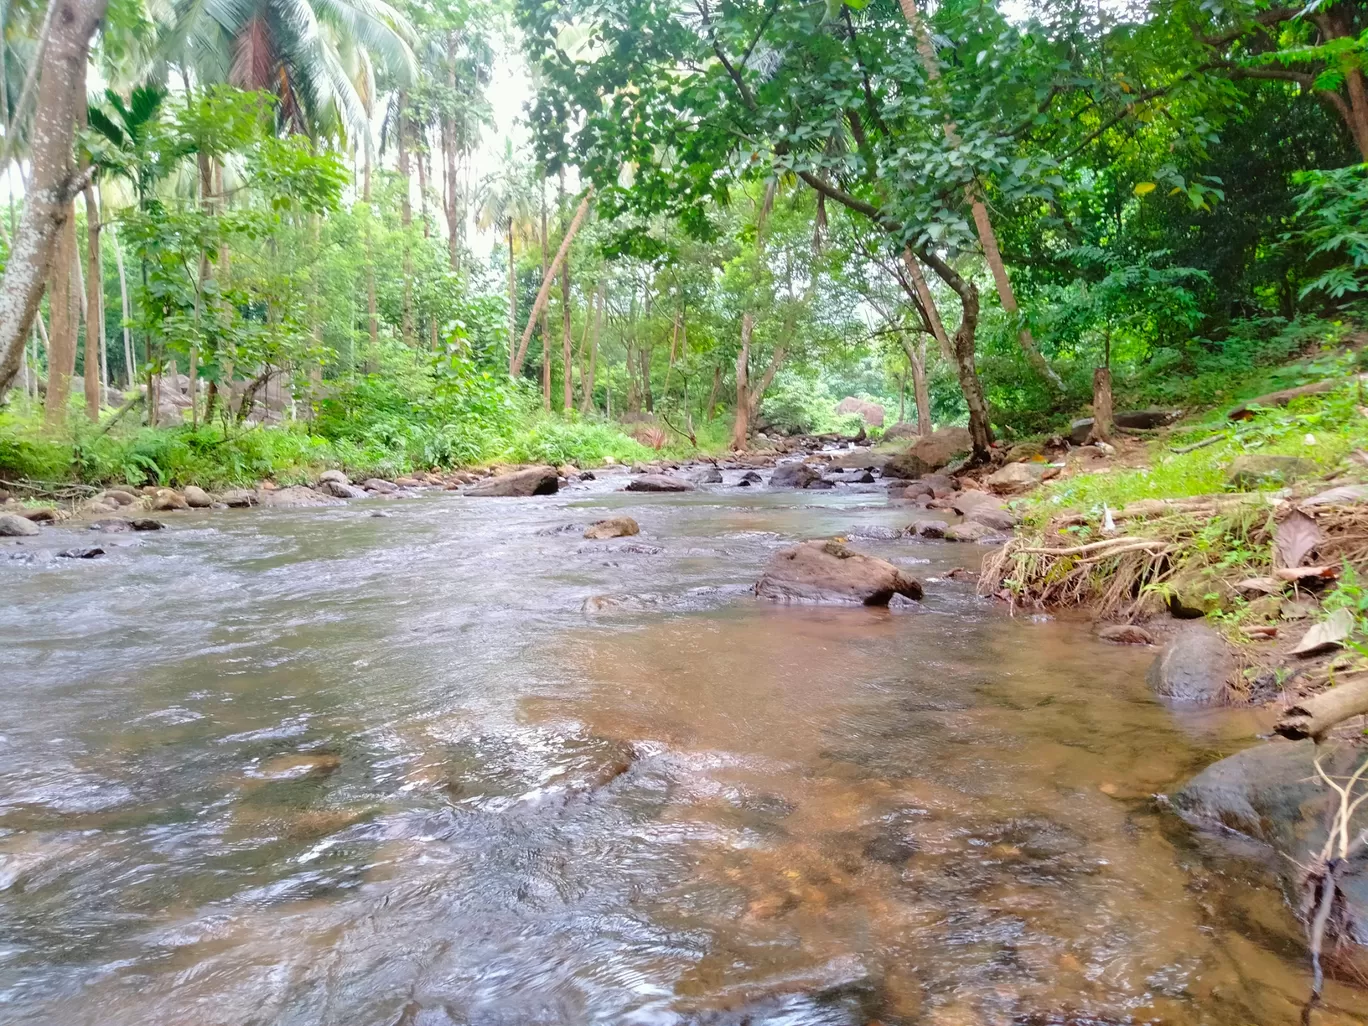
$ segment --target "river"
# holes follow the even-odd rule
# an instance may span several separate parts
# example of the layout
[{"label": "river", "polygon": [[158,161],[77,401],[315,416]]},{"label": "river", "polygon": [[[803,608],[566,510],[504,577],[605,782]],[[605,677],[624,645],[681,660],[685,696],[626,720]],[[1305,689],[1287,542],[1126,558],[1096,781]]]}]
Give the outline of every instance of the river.
[{"label": "river", "polygon": [[[976,546],[857,537],[911,520],[877,489],[779,493],[730,487],[675,496],[620,493],[621,475],[535,499],[470,499],[447,493],[321,509],[172,514],[162,533],[100,536],[63,528],[0,550],[0,1022],[70,1026],[685,1024],[970,1026],[1129,1023],[1216,1026],[1294,1023],[1308,984],[1300,934],[1257,851],[1194,835],[1151,798],[1251,740],[1258,717],[1232,712],[1180,719],[1150,698],[1142,678],[1151,653],[1096,642],[1083,624],[1009,613],[948,572],[980,557]],[[745,592],[772,553],[794,538],[836,534],[901,564],[927,585],[924,604],[892,609],[764,607]],[[614,513],[635,516],[643,534],[609,543],[583,540],[583,525]],[[1361,1022],[1362,996],[1332,985],[1319,1024]],[[97,560],[52,559],[51,549],[100,542],[108,553]]]}]

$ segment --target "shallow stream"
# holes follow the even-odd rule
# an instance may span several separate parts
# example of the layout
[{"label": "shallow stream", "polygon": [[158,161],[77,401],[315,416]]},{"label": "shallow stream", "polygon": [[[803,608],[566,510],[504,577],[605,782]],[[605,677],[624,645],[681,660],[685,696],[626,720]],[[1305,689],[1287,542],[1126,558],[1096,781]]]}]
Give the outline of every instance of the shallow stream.
[{"label": "shallow stream", "polygon": [[[1146,652],[1096,642],[1083,624],[1009,614],[946,572],[979,558],[976,546],[858,538],[910,520],[879,491],[773,492],[726,487],[680,496],[617,493],[624,477],[612,476],[549,498],[369,500],[335,508],[174,514],[159,534],[99,536],[60,528],[0,554],[0,1022],[70,1026],[704,1024],[1104,1024],[1267,1026],[1295,1022],[1308,984],[1300,935],[1257,852],[1193,834],[1151,799],[1250,739],[1265,724],[1240,712],[1178,719],[1145,691]],[[797,538],[840,534],[859,549],[899,561],[927,585],[924,604],[897,610],[765,607],[745,593],[772,553]],[[1365,995],[1332,986],[1318,1024],[1362,1023]],[[585,542],[583,525],[618,512],[638,519],[640,537]],[[52,559],[51,549],[97,541],[108,550],[99,560]]]}]

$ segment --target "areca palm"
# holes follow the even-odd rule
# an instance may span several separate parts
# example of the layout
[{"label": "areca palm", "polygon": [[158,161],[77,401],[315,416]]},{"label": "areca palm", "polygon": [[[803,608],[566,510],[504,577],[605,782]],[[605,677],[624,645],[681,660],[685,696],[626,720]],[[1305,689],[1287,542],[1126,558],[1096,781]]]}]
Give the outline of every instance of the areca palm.
[{"label": "areca palm", "polygon": [[511,140],[506,140],[504,152],[497,170],[482,181],[477,198],[477,224],[482,230],[494,227],[507,238],[509,270],[509,351],[510,369],[514,366],[517,323],[515,238],[526,240],[533,231],[539,209],[539,196],[533,181],[530,166],[514,151]]}]

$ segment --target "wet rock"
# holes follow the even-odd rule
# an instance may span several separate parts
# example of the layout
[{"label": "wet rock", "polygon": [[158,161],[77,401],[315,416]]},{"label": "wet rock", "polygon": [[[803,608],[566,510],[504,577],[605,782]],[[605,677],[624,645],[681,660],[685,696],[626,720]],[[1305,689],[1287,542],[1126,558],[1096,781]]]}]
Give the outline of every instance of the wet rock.
[{"label": "wet rock", "polygon": [[715,466],[710,466],[696,472],[690,476],[690,480],[696,484],[722,483],[723,476],[720,470]]},{"label": "wet rock", "polygon": [[892,458],[885,464],[884,473],[885,477],[918,478],[946,466],[957,456],[972,450],[972,437],[966,429],[957,427],[945,427],[925,436],[921,436],[902,453]]},{"label": "wet rock", "polygon": [[947,525],[943,520],[928,518],[912,522],[907,529],[907,533],[926,539],[943,539]]},{"label": "wet rock", "polygon": [[913,500],[934,497],[933,486],[924,480],[916,480],[906,486],[900,493],[902,498]]},{"label": "wet rock", "polygon": [[763,479],[759,473],[753,470],[746,470],[738,480],[738,486],[750,486],[762,483]]},{"label": "wet rock", "polygon": [[133,518],[128,521],[130,528],[136,532],[143,532],[158,531],[164,529],[164,524],[160,521],[154,518]]},{"label": "wet rock", "polygon": [[966,522],[979,523],[984,525],[996,532],[1009,532],[1014,529],[1018,522],[1018,517],[1004,510],[984,506],[973,510],[966,518]]},{"label": "wet rock", "polygon": [[685,480],[664,474],[644,474],[638,476],[627,484],[625,490],[635,492],[684,492],[694,490],[694,486]]},{"label": "wet rock", "polygon": [[384,479],[372,478],[363,482],[362,487],[370,491],[386,494],[391,494],[398,491],[398,487],[393,483]]},{"label": "wet rock", "polygon": [[245,508],[257,505],[260,500],[258,495],[255,491],[246,489],[234,489],[222,493],[220,497],[221,501],[230,508]]},{"label": "wet rock", "polygon": [[1097,633],[1099,639],[1119,644],[1136,645],[1151,645],[1155,643],[1154,637],[1142,627],[1132,624],[1116,624],[1101,627]]},{"label": "wet rock", "polygon": [[189,505],[184,496],[172,489],[164,488],[158,490],[153,497],[151,508],[154,512],[174,511],[188,509]]},{"label": "wet rock", "polygon": [[920,600],[923,594],[921,585],[889,562],[855,552],[837,541],[809,541],[779,552],[774,558],[754,589],[758,597],[778,602],[887,605],[894,594]]},{"label": "wet rock", "polygon": [[806,490],[832,490],[835,486],[834,482],[825,478],[819,478],[808,483],[805,487]]},{"label": "wet rock", "polygon": [[184,488],[183,494],[186,504],[191,508],[202,509],[212,507],[213,501],[209,494],[197,486],[189,485]]},{"label": "wet rock", "polygon": [[[1234,831],[1270,846],[1276,856],[1273,862],[1289,904],[1295,909],[1303,908],[1303,870],[1322,850],[1339,797],[1319,779],[1314,762],[1319,757],[1325,773],[1342,781],[1355,771],[1365,753],[1350,745],[1318,747],[1310,740],[1293,743],[1276,742],[1262,743],[1211,765],[1170,798],[1171,804],[1186,820],[1199,826]],[[1343,869],[1338,882],[1343,901],[1327,932],[1322,958],[1329,973],[1352,983],[1368,978],[1368,861],[1360,858]],[[1368,827],[1368,804],[1361,806],[1349,825],[1350,839]]]},{"label": "wet rock", "polygon": [[1058,474],[1058,469],[1048,464],[1032,463],[1013,463],[1003,467],[987,478],[984,482],[990,490],[999,495],[1017,495],[1032,490],[1045,480]]},{"label": "wet rock", "polygon": [[98,547],[81,547],[79,548],[71,548],[57,552],[56,555],[61,558],[82,559],[91,559],[96,558],[105,554],[105,549]]},{"label": "wet rock", "polygon": [[958,524],[949,525],[945,528],[943,537],[948,541],[961,542],[985,542],[997,540],[1001,535],[988,525],[974,520],[967,520]]},{"label": "wet rock", "polygon": [[1235,671],[1234,659],[1225,641],[1213,630],[1203,625],[1197,625],[1186,630],[1168,643],[1156,657],[1147,674],[1147,684],[1158,696],[1186,705],[1209,706],[1227,704],[1230,699],[1228,683]]},{"label": "wet rock", "polygon": [[836,455],[827,464],[828,468],[834,470],[869,470],[882,468],[889,458],[884,455],[876,454],[867,449],[858,449]]},{"label": "wet rock", "polygon": [[414,488],[422,486],[422,482],[412,477],[406,476],[395,478],[394,484],[398,487],[407,488]]},{"label": "wet rock", "polygon": [[874,540],[894,540],[902,537],[903,532],[895,528],[881,525],[868,525],[855,528],[848,532],[849,537]]},{"label": "wet rock", "polygon": [[821,479],[821,474],[819,469],[813,465],[801,462],[790,462],[777,465],[770,478],[769,484],[770,488],[787,488],[800,489],[805,488],[814,482]]},{"label": "wet rock", "polygon": [[387,518],[393,515],[386,510],[372,510],[369,515],[374,518]]},{"label": "wet rock", "polygon": [[584,532],[584,539],[600,540],[639,535],[639,525],[632,517],[621,516],[601,520],[590,525]]},{"label": "wet rock", "polygon": [[591,471],[581,471],[579,478],[580,481],[592,481],[597,480],[597,476]]},{"label": "wet rock", "polygon": [[318,491],[326,495],[341,499],[357,499],[367,497],[368,493],[363,488],[332,479],[319,481]]},{"label": "wet rock", "polygon": [[340,484],[347,485],[351,483],[350,479],[343,471],[336,469],[329,469],[320,474],[318,480],[319,485],[329,482],[334,482]]},{"label": "wet rock", "polygon": [[966,490],[953,498],[949,504],[949,508],[966,517],[971,516],[978,510],[987,509],[1001,510],[1005,508],[1004,502],[996,496],[985,492]]},{"label": "wet rock", "polygon": [[121,518],[107,518],[94,521],[88,526],[88,530],[109,533],[123,533],[132,531],[132,527],[129,521]]},{"label": "wet rock", "polygon": [[1226,481],[1229,486],[1242,490],[1255,490],[1262,487],[1290,484],[1300,479],[1315,475],[1320,469],[1314,461],[1299,457],[1262,454],[1243,454],[1232,461],[1227,468]]},{"label": "wet rock", "polygon": [[55,507],[47,506],[28,507],[17,510],[18,514],[28,520],[35,523],[53,523],[65,518]]},{"label": "wet rock", "polygon": [[480,484],[467,488],[463,494],[474,497],[525,497],[555,494],[559,488],[559,477],[554,467],[539,465],[496,476]]},{"label": "wet rock", "polygon": [[125,506],[133,504],[137,501],[137,496],[127,490],[119,489],[106,489],[102,494],[102,499],[106,501],[110,501],[119,506]]},{"label": "wet rock", "polygon": [[39,535],[40,529],[37,524],[26,518],[10,513],[1,513],[0,518],[0,537],[22,537]]},{"label": "wet rock", "polygon": [[262,505],[281,508],[295,508],[337,505],[339,500],[303,485],[298,485],[262,492]]},{"label": "wet rock", "polygon": [[251,772],[251,776],[272,780],[295,779],[312,776],[326,776],[338,769],[341,764],[341,757],[335,754],[292,753],[276,756],[266,760]]}]

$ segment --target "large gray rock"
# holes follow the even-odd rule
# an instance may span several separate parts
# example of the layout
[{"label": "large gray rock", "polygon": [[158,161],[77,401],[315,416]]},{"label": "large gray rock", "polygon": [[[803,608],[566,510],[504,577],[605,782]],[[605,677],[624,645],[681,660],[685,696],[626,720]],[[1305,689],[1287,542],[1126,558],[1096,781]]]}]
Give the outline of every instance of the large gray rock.
[{"label": "large gray rock", "polygon": [[920,600],[922,596],[922,586],[887,561],[855,552],[837,541],[807,541],[776,555],[755,587],[757,597],[777,602],[801,603],[887,605],[894,595]]},{"label": "large gray rock", "polygon": [[957,456],[970,452],[972,448],[972,437],[967,429],[956,427],[945,427],[925,436],[920,436],[903,452],[890,459],[883,469],[885,477],[917,478],[937,470],[951,462]]},{"label": "large gray rock", "polygon": [[860,416],[866,425],[873,427],[882,427],[885,417],[885,411],[882,405],[852,397],[846,397],[837,404],[835,411],[838,416],[850,414],[856,414]]},{"label": "large gray rock", "polygon": [[23,517],[8,513],[1,513],[0,518],[0,537],[21,537],[38,535],[41,530],[36,523]]},{"label": "large gray rock", "polygon": [[719,468],[714,465],[710,465],[691,474],[691,480],[696,484],[702,484],[723,483],[723,476]]},{"label": "large gray rock", "polygon": [[297,485],[273,490],[263,490],[260,494],[261,504],[269,507],[290,508],[337,505],[341,501],[302,485]]},{"label": "large gray rock", "polygon": [[151,507],[152,511],[164,511],[183,510],[190,507],[184,496],[170,488],[157,489],[152,501]]},{"label": "large gray rock", "polygon": [[336,469],[329,469],[320,474],[318,481],[320,485],[326,482],[335,482],[341,484],[351,484],[350,479],[343,471]]},{"label": "large gray rock", "polygon": [[684,492],[694,490],[694,485],[682,479],[663,474],[643,474],[632,479],[625,488],[626,491],[639,492]]},{"label": "large gray rock", "polygon": [[988,477],[984,483],[994,492],[1000,495],[1016,495],[1032,490],[1045,480],[1058,474],[1058,468],[1042,463],[1012,463],[1003,467]]},{"label": "large gray rock", "polygon": [[[1311,740],[1293,743],[1273,742],[1260,744],[1211,765],[1170,798],[1175,809],[1191,823],[1238,832],[1272,847],[1274,864],[1289,904],[1295,909],[1303,908],[1303,868],[1320,855],[1339,798],[1319,779],[1314,763],[1319,755],[1325,773],[1342,781],[1354,772],[1368,752],[1347,745],[1317,747]],[[1344,900],[1327,933],[1322,958],[1327,971],[1347,981],[1359,982],[1368,977],[1368,860],[1360,858],[1349,865],[1337,881]],[[1350,823],[1350,838],[1368,827],[1368,805],[1364,803]]]},{"label": "large gray rock", "polygon": [[350,499],[365,498],[368,494],[365,489],[336,479],[320,479],[317,490],[326,495],[341,499]]},{"label": "large gray rock", "polygon": [[769,483],[770,488],[804,488],[821,479],[821,470],[815,466],[801,462],[789,462],[777,465],[772,474]]},{"label": "large gray rock", "polygon": [[184,488],[183,493],[184,498],[189,507],[199,509],[211,508],[213,504],[212,498],[202,489],[194,485],[189,485]]},{"label": "large gray rock", "polygon": [[881,468],[888,460],[887,456],[874,453],[866,448],[858,448],[837,455],[827,462],[827,468],[833,470],[864,470]]},{"label": "large gray rock", "polygon": [[957,524],[950,525],[944,529],[943,537],[948,541],[963,542],[989,542],[996,541],[1001,538],[1001,532],[986,524],[975,520],[967,520]]},{"label": "large gray rock", "polygon": [[559,487],[559,476],[555,467],[540,465],[500,475],[465,490],[464,495],[478,497],[522,497],[555,494]]},{"label": "large gray rock", "polygon": [[592,540],[600,540],[639,535],[639,525],[633,518],[626,516],[620,516],[597,521],[589,526],[584,532],[583,537]]},{"label": "large gray rock", "polygon": [[1155,659],[1147,673],[1147,683],[1156,694],[1174,702],[1188,705],[1209,706],[1229,704],[1231,697],[1229,682],[1235,673],[1235,663],[1227,643],[1214,631],[1204,625],[1196,625],[1187,629],[1168,643]]},{"label": "large gray rock", "polygon": [[1252,490],[1264,487],[1285,485],[1316,474],[1320,468],[1314,461],[1299,457],[1264,454],[1245,454],[1235,458],[1227,468],[1226,479],[1228,485],[1243,490]]}]

